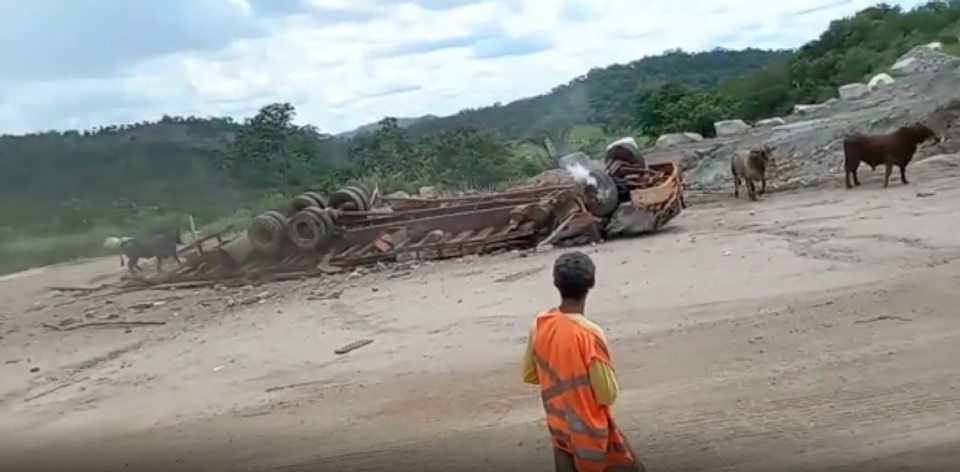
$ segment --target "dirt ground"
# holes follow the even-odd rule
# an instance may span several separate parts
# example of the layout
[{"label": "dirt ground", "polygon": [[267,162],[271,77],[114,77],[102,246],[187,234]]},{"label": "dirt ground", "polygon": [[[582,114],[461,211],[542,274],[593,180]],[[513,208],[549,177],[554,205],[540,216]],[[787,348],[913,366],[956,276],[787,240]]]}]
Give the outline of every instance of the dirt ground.
[{"label": "dirt ground", "polygon": [[[528,255],[514,253],[374,271],[361,276],[243,288],[139,292],[110,297],[49,291],[50,285],[92,285],[116,278],[121,270],[115,258],[32,271],[0,282],[0,470],[114,471],[139,469],[216,471],[271,470],[503,470],[510,467],[552,468],[536,388],[521,384],[518,363],[531,317],[556,301],[548,269],[560,250]],[[944,471],[960,461],[960,220],[955,209],[960,196],[960,159],[934,158],[914,165],[911,185],[881,189],[882,171],[863,170],[859,189],[827,188],[769,195],[757,204],[730,198],[688,209],[662,234],[587,248],[599,266],[599,285],[590,300],[588,314],[607,329],[623,390],[614,414],[651,471],[887,470]],[[101,319],[165,321],[166,325],[55,330],[42,324],[66,327]],[[333,354],[340,345],[368,337],[376,342],[346,355]]]}]

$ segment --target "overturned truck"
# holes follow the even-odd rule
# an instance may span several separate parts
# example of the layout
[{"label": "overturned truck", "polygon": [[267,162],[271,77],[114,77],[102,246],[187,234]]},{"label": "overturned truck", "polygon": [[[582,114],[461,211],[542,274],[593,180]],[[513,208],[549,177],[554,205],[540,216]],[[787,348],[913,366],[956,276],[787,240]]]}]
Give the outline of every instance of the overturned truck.
[{"label": "overturned truck", "polygon": [[602,162],[578,152],[560,159],[560,168],[543,174],[523,184],[502,192],[441,198],[383,197],[376,186],[350,185],[328,196],[313,191],[301,194],[283,207],[256,216],[245,233],[225,242],[220,234],[199,240],[181,250],[185,261],[176,271],[132,280],[130,284],[199,285],[235,280],[240,283],[306,277],[379,262],[439,259],[550,245],[578,245],[616,237],[653,232],[663,227],[684,209],[682,173],[676,164],[648,165],[632,138],[611,143]]}]

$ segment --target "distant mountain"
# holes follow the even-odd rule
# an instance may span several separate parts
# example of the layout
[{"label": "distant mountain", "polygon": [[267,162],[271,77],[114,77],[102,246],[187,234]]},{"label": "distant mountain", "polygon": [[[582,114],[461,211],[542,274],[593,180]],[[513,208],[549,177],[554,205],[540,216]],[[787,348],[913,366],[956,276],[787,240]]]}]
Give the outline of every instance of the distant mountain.
[{"label": "distant mountain", "polygon": [[761,69],[791,56],[794,52],[786,50],[775,51],[758,49],[730,50],[717,48],[711,51],[690,53],[674,49],[659,55],[646,57],[624,64],[617,64],[593,69],[565,84],[558,86],[543,94],[506,103],[464,110],[456,114],[412,123],[408,127],[413,133],[429,133],[463,127],[471,127],[497,132],[502,138],[513,139],[536,136],[546,131],[567,128],[576,124],[596,123],[603,118],[596,111],[608,108],[611,101],[622,101],[639,87],[654,87],[668,82],[693,89],[707,89],[715,87],[724,80]]},{"label": "distant mountain", "polygon": [[[674,49],[659,55],[646,57],[624,64],[616,64],[592,70],[566,84],[562,84],[541,95],[520,99],[513,102],[463,110],[456,114],[447,116],[426,115],[418,118],[398,118],[399,125],[416,133],[428,133],[447,130],[465,126],[494,131],[509,140],[538,134],[546,128],[566,127],[596,121],[595,108],[607,106],[603,103],[631,93],[639,86],[654,86],[668,82],[699,89],[715,87],[723,80],[760,69],[791,56],[792,51],[784,50],[776,51],[756,49],[728,50],[719,48],[711,51],[690,53]],[[378,123],[371,123],[337,135],[341,137],[350,137],[377,129]]]},{"label": "distant mountain", "polygon": [[[359,134],[367,133],[375,131],[379,126],[378,122],[374,122],[363,125],[351,130],[337,134],[336,137],[348,138],[353,137]],[[423,116],[414,118],[404,117],[396,118],[399,126],[403,128],[409,127],[413,125],[438,119],[441,117],[429,114]]]}]

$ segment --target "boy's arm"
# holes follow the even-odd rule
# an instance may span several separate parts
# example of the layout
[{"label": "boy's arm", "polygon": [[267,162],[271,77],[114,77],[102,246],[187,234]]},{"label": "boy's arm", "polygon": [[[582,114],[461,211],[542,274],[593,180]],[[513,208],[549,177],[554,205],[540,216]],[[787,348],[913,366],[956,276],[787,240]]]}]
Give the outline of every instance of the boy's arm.
[{"label": "boy's arm", "polygon": [[590,384],[598,403],[605,406],[612,406],[615,402],[618,396],[619,388],[615,372],[611,366],[605,362],[596,359],[591,362],[588,371]]},{"label": "boy's arm", "polygon": [[534,351],[533,344],[535,321],[528,334],[525,353],[523,359],[523,380],[525,383],[537,385],[539,382],[536,367],[534,360]]},{"label": "boy's arm", "polygon": [[[597,358],[593,359],[588,367],[588,373],[591,387],[599,404],[607,406],[612,406],[618,397],[619,387],[615,372],[611,364]],[[595,334],[597,346],[605,352],[609,353],[607,340],[602,328],[594,323],[590,323],[590,330]]]}]

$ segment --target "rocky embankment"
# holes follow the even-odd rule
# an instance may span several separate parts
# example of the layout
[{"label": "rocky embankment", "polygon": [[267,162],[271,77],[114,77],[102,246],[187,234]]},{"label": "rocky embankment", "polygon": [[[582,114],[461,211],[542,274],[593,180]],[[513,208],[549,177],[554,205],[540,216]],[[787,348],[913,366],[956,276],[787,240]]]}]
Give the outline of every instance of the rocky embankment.
[{"label": "rocky embankment", "polygon": [[[769,184],[772,191],[812,186],[838,184],[842,179],[842,137],[855,132],[882,133],[918,121],[925,121],[947,139],[938,145],[929,144],[918,149],[917,160],[935,155],[960,151],[960,142],[952,139],[959,134],[952,125],[960,115],[960,59],[947,55],[928,45],[916,48],[898,60],[886,75],[897,77],[894,81],[871,81],[870,87],[865,84],[856,98],[832,99],[823,104],[797,106],[791,115],[755,125],[735,134],[674,144],[668,141],[646,153],[650,162],[679,161],[686,170],[686,180],[692,197],[710,197],[730,187],[729,157],[736,148],[760,145],[774,146],[777,164]],[[848,84],[840,88],[855,89],[860,84]]]}]

